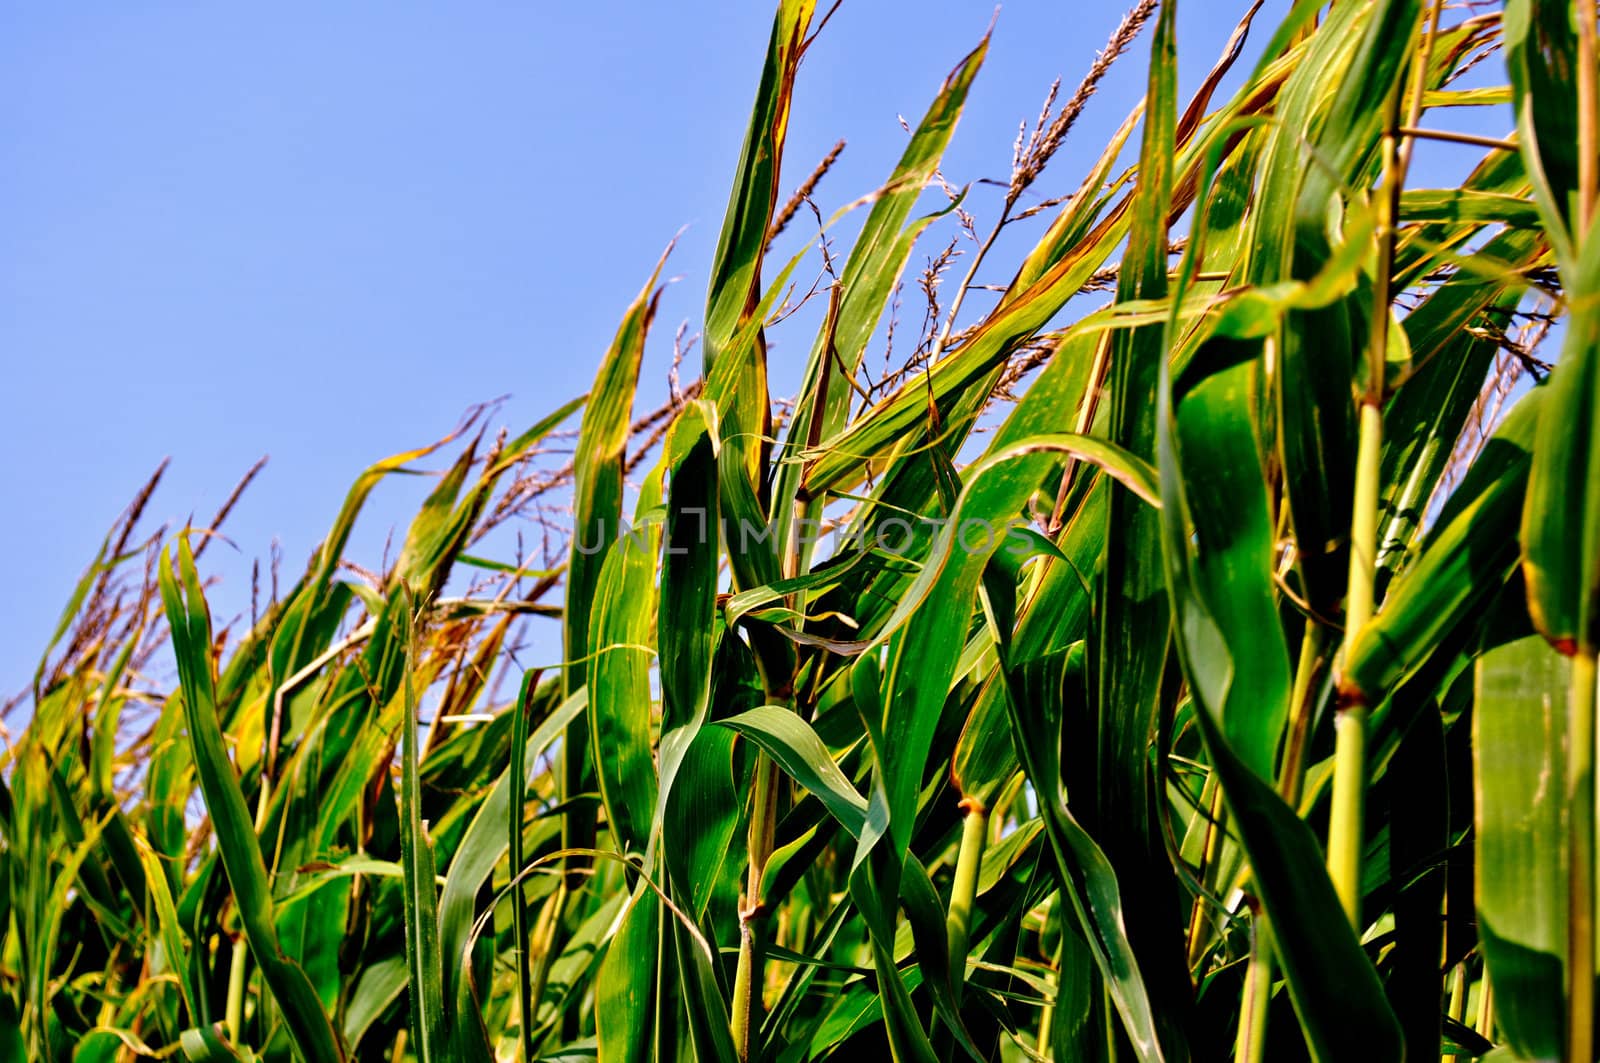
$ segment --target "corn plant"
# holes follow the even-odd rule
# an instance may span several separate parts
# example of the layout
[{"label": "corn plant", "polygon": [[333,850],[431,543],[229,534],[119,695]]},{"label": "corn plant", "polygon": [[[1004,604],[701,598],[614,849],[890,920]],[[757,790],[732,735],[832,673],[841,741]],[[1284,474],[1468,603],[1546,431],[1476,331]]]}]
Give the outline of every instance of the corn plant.
[{"label": "corn plant", "polygon": [[[1525,0],[1461,9],[1432,0],[1296,3],[1269,29],[1252,6],[1192,98],[1178,98],[1176,2],[1137,4],[1074,94],[1023,128],[992,224],[940,166],[989,44],[981,39],[940,85],[883,185],[829,215],[814,207],[834,152],[786,198],[785,135],[802,57],[827,18],[811,0],[780,0],[709,281],[699,376],[647,415],[634,415],[662,266],[627,309],[590,390],[524,432],[401,453],[364,471],[303,575],[218,631],[200,561],[216,527],[139,532],[146,487],[77,587],[30,689],[0,787],[0,1056],[6,1059],[409,1060],[1330,1060],[1595,1059],[1595,714],[1600,625],[1600,119],[1594,4]],[[1046,197],[1051,164],[1104,73],[1143,32],[1151,37],[1147,92],[1068,196]],[[454,448],[393,559],[370,571],[346,556],[349,532],[378,480]],[[1418,187],[1410,161],[1424,140],[1450,140],[1479,159],[1459,188]],[[545,497],[566,515],[554,557],[493,556]],[[1507,140],[1451,131],[1458,107],[1508,110]],[[769,376],[771,335],[809,354]],[[897,315],[908,282],[926,298],[920,329]],[[1503,63],[1506,84],[1463,88],[1464,72]],[[1267,39],[1252,70],[1239,65],[1249,33]]]}]

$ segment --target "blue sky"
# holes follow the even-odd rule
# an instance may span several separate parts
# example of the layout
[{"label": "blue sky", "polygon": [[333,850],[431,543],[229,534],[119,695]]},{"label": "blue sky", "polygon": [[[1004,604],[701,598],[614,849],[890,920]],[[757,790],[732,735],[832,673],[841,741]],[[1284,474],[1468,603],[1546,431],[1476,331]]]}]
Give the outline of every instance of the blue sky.
[{"label": "blue sky", "polygon": [[[247,607],[249,562],[280,541],[290,576],[326,531],[352,479],[373,460],[438,438],[473,403],[509,394],[496,420],[516,432],[589,385],[598,358],[668,239],[687,225],[667,271],[684,277],[664,297],[640,403],[662,395],[673,328],[698,328],[707,270],[771,22],[767,3],[463,3],[444,5],[31,5],[11,12],[0,50],[0,166],[0,420],[13,444],[0,476],[8,513],[1,525],[0,694],[24,685],[73,584],[118,512],[163,456],[173,463],[150,516],[176,525],[206,519],[257,457],[272,458],[226,527],[233,544],[207,554],[219,615]],[[906,140],[896,116],[917,120],[948,70],[981,38],[994,10],[988,2],[847,0],[802,66],[784,184],[792,188],[839,137],[849,145],[817,197],[827,211],[881,184]],[[1015,0],[1000,11],[991,50],[944,168],[953,183],[1006,176],[1018,121],[1033,118],[1052,77],[1069,93],[1123,12],[1084,0]],[[1099,145],[1143,93],[1143,47],[1118,64],[1039,187],[1044,196],[1070,191]],[[1215,59],[1245,4],[1190,0],[1179,7],[1182,84],[1192,88]],[[390,527],[407,521],[425,484],[400,480],[380,487],[351,544],[355,558],[375,564]],[[978,187],[968,203],[982,222],[993,220],[998,192]],[[1288,3],[1272,0],[1251,43],[1260,45]],[[806,351],[774,349],[779,380]]]}]

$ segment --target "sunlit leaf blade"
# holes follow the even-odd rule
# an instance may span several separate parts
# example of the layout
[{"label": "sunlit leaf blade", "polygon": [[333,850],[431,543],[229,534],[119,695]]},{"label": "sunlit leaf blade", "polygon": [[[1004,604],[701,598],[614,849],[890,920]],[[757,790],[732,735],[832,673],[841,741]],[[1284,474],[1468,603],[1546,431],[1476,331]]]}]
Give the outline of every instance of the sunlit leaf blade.
[{"label": "sunlit leaf blade", "polygon": [[1521,530],[1530,608],[1539,631],[1563,652],[1593,655],[1600,647],[1600,237],[1586,242],[1581,259],[1567,283],[1572,310],[1560,359],[1552,372],[1544,411],[1539,421]]},{"label": "sunlit leaf blade", "polygon": [[[410,984],[409,990],[412,1040],[420,1061],[431,1063],[451,1058],[451,1023],[444,1008],[443,965],[439,934],[438,901],[433,844],[422,818],[418,750],[420,725],[414,687],[409,669],[404,680],[405,714],[401,726],[401,824],[402,862],[404,866],[406,947]],[[414,659],[416,643],[409,594],[401,588],[402,639],[407,648],[408,662]]]},{"label": "sunlit leaf blade", "polygon": [[762,706],[718,722],[756,742],[800,785],[818,797],[852,836],[859,836],[866,824],[867,802],[842,774],[811,727],[795,714],[779,706]]},{"label": "sunlit leaf blade", "polygon": [[[1190,591],[1197,601],[1177,611],[1179,639],[1190,640],[1191,680],[1204,701],[1221,714],[1221,725],[1235,753],[1262,779],[1273,778],[1276,751],[1288,708],[1291,679],[1287,649],[1276,603],[1274,529],[1252,414],[1258,408],[1256,347],[1218,338],[1200,350],[1178,395],[1163,387],[1159,401],[1172,401],[1177,449],[1189,457],[1180,470],[1172,466],[1170,449],[1162,454],[1163,476],[1182,477],[1173,494],[1162,501],[1168,551],[1181,551]],[[1202,376],[1208,358],[1222,358],[1220,370]],[[1206,613],[1210,624],[1198,620],[1195,609]]]},{"label": "sunlit leaf blade", "polygon": [[1531,172],[1540,175],[1535,182],[1536,195],[1557,248],[1574,247],[1582,234],[1576,231],[1579,167],[1578,148],[1579,104],[1576,92],[1577,35],[1573,26],[1573,6],[1556,0],[1507,0],[1504,16],[1507,63],[1521,149]]},{"label": "sunlit leaf blade", "polygon": [[[562,616],[563,692],[569,698],[588,683],[590,668],[588,652],[595,591],[610,544],[622,534],[625,451],[640,363],[659,294],[657,283],[663,263],[658,264],[638,296],[628,308],[602,363],[585,409],[574,458],[571,543]],[[590,760],[591,740],[586,718],[575,721],[564,737],[561,753],[561,793],[568,798],[584,792],[594,776]],[[577,808],[562,820],[564,848],[587,848],[593,842],[593,816]]]},{"label": "sunlit leaf blade", "polygon": [[707,377],[760,295],[760,268],[768,238],[768,227],[779,193],[779,182],[796,71],[801,57],[802,47],[815,7],[814,0],[781,0],[778,6],[753,110],[711,270],[704,342]]},{"label": "sunlit leaf blade", "polygon": [[608,946],[596,982],[596,1023],[598,1058],[602,1063],[629,1063],[649,1057],[649,1047],[654,1021],[655,957],[661,917],[660,905],[654,892],[642,886],[629,905],[620,927]]},{"label": "sunlit leaf blade", "polygon": [[224,744],[216,713],[209,613],[187,540],[178,540],[178,575],[174,575],[170,552],[164,550],[159,570],[162,592],[178,666],[188,730],[200,786],[219,841],[221,857],[253,955],[292,1032],[297,1053],[309,1063],[329,1063],[345,1059],[342,1044],[304,972],[280,952],[273,916],[274,904],[258,840]]},{"label": "sunlit leaf blade", "polygon": [[588,670],[580,660],[586,652],[594,591],[608,547],[621,534],[624,454],[641,359],[658,296],[657,283],[661,267],[660,263],[628,310],[603,360],[580,427],[574,461],[572,548],[567,578],[567,600],[563,620],[564,645],[569,662],[566,691],[568,695],[584,684]]},{"label": "sunlit leaf blade", "polygon": [[1508,1045],[1523,1059],[1560,1059],[1564,1046],[1563,970],[1567,917],[1566,835],[1560,783],[1565,774],[1565,702],[1571,664],[1536,638],[1526,638],[1489,650],[1476,664],[1476,703],[1473,719],[1474,774],[1479,858],[1475,863],[1478,926],[1497,1002],[1498,1021]]},{"label": "sunlit leaf blade", "polygon": [[657,781],[651,738],[650,647],[655,612],[653,530],[643,527],[619,540],[609,550],[596,588],[590,635],[589,727],[593,760],[608,823],[620,850],[643,852],[647,846],[656,805]]}]

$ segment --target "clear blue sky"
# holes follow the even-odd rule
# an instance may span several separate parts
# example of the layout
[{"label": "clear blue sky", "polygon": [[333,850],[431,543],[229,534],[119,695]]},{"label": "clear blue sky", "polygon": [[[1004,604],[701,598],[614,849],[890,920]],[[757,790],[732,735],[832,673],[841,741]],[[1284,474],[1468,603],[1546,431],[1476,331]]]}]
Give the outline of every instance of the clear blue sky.
[{"label": "clear blue sky", "polygon": [[[10,447],[0,472],[6,515],[0,523],[0,695],[24,685],[71,587],[126,500],[165,455],[173,464],[150,515],[174,523],[207,518],[252,461],[272,458],[226,528],[238,549],[213,548],[205,563],[226,582],[215,594],[221,614],[246,607],[249,562],[279,540],[291,575],[326,531],[352,478],[371,461],[439,437],[471,403],[510,393],[499,419],[515,432],[587,386],[621,312],[674,232],[688,226],[668,271],[686,278],[667,293],[645,371],[644,402],[662,395],[672,330],[685,318],[697,330],[707,271],[771,21],[767,2],[462,3],[448,4],[38,4],[12,9],[0,47],[0,315],[0,415]],[[905,142],[897,114],[915,121],[952,65],[980,38],[993,13],[988,0],[847,0],[802,66],[784,185],[792,188],[840,136],[850,144],[818,196],[827,211],[881,184]],[[1014,0],[1000,11],[991,52],[945,164],[952,182],[1006,176],[1018,121],[1033,118],[1052,77],[1069,93],[1121,15],[1119,7],[1082,0]],[[1144,47],[1120,62],[1039,188],[1047,196],[1065,192],[1143,91]],[[1232,0],[1180,4],[1180,52],[1185,90],[1209,68],[1245,4]],[[357,559],[375,563],[388,529],[409,519],[419,492],[414,480],[380,487],[351,545]],[[1261,45],[1288,0],[1271,0],[1252,44]],[[968,204],[991,221],[999,195],[979,187]]]}]

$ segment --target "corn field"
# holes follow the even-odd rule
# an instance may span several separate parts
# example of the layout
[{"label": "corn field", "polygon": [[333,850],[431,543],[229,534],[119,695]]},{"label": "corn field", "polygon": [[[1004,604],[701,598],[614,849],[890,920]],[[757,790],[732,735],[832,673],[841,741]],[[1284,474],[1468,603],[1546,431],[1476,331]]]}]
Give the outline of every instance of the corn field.
[{"label": "corn field", "polygon": [[[1594,0],[1341,0],[1246,17],[1195,91],[1179,98],[1175,0],[1135,6],[1078,88],[1023,126],[998,211],[987,218],[939,168],[989,44],[981,39],[937,89],[882,186],[823,209],[827,167],[784,159],[801,58],[831,13],[811,0],[781,0],[714,258],[696,354],[681,340],[666,405],[635,411],[664,268],[647,273],[591,387],[521,434],[492,430],[479,410],[446,439],[364,470],[302,574],[260,573],[248,619],[213,625],[204,553],[222,523],[150,530],[142,517],[159,472],[109,532],[11,716],[0,772],[0,1060],[770,1061],[1589,1060],[1596,1058],[1596,662],[1600,635],[1600,75]],[[375,571],[345,555],[351,529],[376,483],[446,459],[396,551]],[[1142,34],[1150,51],[1146,95],[1107,144],[1070,135],[1100,78]],[[1411,155],[1436,139],[1478,160],[1459,188],[1420,187]],[[1042,195],[1063,144],[1089,171],[1070,195]],[[1505,140],[1452,131],[1464,107],[1504,114]],[[769,341],[782,337],[786,369],[794,396],[769,389]]]}]

